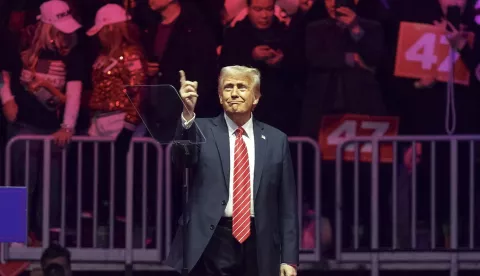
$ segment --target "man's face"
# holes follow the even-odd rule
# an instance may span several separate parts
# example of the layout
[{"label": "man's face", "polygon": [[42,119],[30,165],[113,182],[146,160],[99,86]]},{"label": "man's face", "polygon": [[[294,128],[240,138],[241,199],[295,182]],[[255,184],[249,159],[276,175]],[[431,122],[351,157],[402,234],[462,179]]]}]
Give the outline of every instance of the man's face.
[{"label": "man's face", "polygon": [[154,11],[160,11],[166,8],[173,0],[149,0],[149,4],[151,9]]},{"label": "man's face", "polygon": [[252,0],[251,4],[248,9],[248,15],[250,20],[257,29],[266,29],[270,27],[272,23],[274,14],[275,6],[275,0]]},{"label": "man's face", "polygon": [[336,1],[334,0],[325,0],[325,6],[327,11],[330,16],[330,17],[334,18],[335,16],[335,5]]},{"label": "man's face", "polygon": [[240,77],[226,77],[223,82],[222,90],[219,95],[220,102],[224,109],[227,114],[240,114],[251,113],[258,102],[259,96],[255,95],[252,85],[248,78]]}]

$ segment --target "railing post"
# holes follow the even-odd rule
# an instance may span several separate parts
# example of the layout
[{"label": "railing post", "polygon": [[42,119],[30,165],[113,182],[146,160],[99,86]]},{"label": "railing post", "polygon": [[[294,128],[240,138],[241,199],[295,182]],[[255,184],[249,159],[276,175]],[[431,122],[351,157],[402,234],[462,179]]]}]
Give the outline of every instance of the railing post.
[{"label": "railing post", "polygon": [[458,273],[458,254],[456,251],[458,248],[458,189],[458,140],[452,136],[450,139],[450,229],[451,227],[450,236],[450,240],[452,252],[451,259],[450,276],[456,276]]},{"label": "railing post", "polygon": [[132,142],[130,148],[127,155],[126,189],[127,189],[126,194],[126,240],[125,265],[127,272],[133,263],[133,172],[134,166],[133,157],[134,147]]},{"label": "railing post", "polygon": [[379,276],[379,261],[378,257],[379,239],[379,179],[379,141],[375,139],[372,143],[372,153],[371,176],[371,216],[371,246],[373,251],[371,255],[371,276]]},{"label": "railing post", "polygon": [[[299,221],[298,230],[301,237],[303,233],[303,219],[304,215],[303,196],[303,154],[303,148],[302,141],[295,140],[289,139],[290,144],[293,142],[297,144],[296,150],[297,160],[296,159],[297,164],[296,168],[297,168],[296,180],[297,190],[297,212]],[[321,237],[315,237],[316,240]],[[317,254],[316,249],[314,254]],[[315,214],[316,217],[319,214]],[[301,248],[301,243],[300,246]]]},{"label": "railing post", "polygon": [[48,247],[50,239],[50,205],[51,171],[51,145],[52,139],[45,139],[43,142],[44,146],[43,167],[43,181],[42,185],[43,197],[43,214],[42,237],[42,246],[44,250]]},{"label": "railing post", "polygon": [[314,246],[313,261],[320,262],[322,255],[322,248],[321,244],[322,234],[321,230],[322,226],[321,193],[321,189],[320,174],[321,176],[320,149],[318,143],[313,139],[306,137],[289,137],[288,139],[290,143],[297,143],[297,191],[298,202],[299,224],[300,235],[303,235],[303,222],[302,218],[304,214],[303,209],[303,175],[303,144],[308,144],[312,146],[314,150],[314,154],[313,156],[314,162],[313,166],[314,170],[313,172],[314,180],[313,184],[314,186],[314,217],[313,217],[315,228],[315,239]]},{"label": "railing post", "polygon": [[342,177],[343,153],[346,143],[342,143],[337,146],[336,156],[335,175],[335,253],[335,257],[337,261],[341,261],[342,257],[342,225]]},{"label": "railing post", "polygon": [[164,219],[166,227],[165,236],[165,244],[166,242],[165,251],[165,256],[167,256],[170,250],[170,246],[172,237],[173,226],[171,221],[172,213],[172,209],[173,205],[171,197],[172,193],[172,172],[173,168],[172,163],[172,144],[170,144],[166,147],[165,162],[165,167],[166,173],[165,177],[166,181],[165,190],[165,197],[164,195],[166,209],[166,213]]},{"label": "railing post", "polygon": [[163,215],[164,215],[165,205],[164,200],[166,197],[164,193],[163,183],[164,169],[164,162],[165,164],[164,158],[163,147],[158,143],[154,145],[156,145],[157,153],[157,179],[156,177],[157,183],[157,209],[158,211],[156,215],[156,241],[158,249],[159,255],[162,258],[168,256],[164,252],[165,250],[162,251],[164,248],[163,244],[170,244],[170,240],[163,240],[164,234],[165,224],[160,223]]},{"label": "railing post", "polygon": [[322,238],[321,225],[323,214],[322,216],[321,200],[322,196],[321,181],[321,153],[317,142],[313,144],[315,147],[315,158],[314,165],[315,163],[314,177],[315,177],[314,181],[315,189],[314,188],[315,194],[315,224],[316,230],[315,234],[316,240],[315,238],[316,258],[319,261],[321,261],[322,251],[321,240]]}]

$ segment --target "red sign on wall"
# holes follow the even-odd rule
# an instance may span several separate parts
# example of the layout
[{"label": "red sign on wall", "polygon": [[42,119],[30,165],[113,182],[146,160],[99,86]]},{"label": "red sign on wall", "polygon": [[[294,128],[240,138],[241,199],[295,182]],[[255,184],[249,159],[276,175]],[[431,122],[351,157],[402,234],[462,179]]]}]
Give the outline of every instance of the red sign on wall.
[{"label": "red sign on wall", "polygon": [[[337,146],[347,139],[355,137],[371,137],[394,136],[398,134],[398,117],[377,116],[359,115],[347,114],[345,115],[325,116],[322,120],[321,128],[319,136],[319,143],[321,148],[323,160],[336,160],[336,154]],[[382,143],[379,148],[380,162],[385,163],[391,163],[393,159],[393,147],[391,143]],[[371,143],[360,143],[359,153],[361,162],[371,162],[372,156],[372,148]],[[355,155],[355,143],[344,147],[344,160],[349,161],[354,161]]]}]

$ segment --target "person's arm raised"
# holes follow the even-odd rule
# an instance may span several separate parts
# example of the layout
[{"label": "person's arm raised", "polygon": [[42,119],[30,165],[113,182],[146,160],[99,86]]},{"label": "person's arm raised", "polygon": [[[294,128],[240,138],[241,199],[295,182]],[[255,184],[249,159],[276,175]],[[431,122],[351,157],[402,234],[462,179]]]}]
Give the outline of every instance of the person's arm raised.
[{"label": "person's arm raised", "polygon": [[197,92],[198,82],[194,81],[187,81],[184,70],[180,70],[180,83],[181,85],[179,93],[184,107],[181,115],[181,119],[177,127],[174,139],[174,143],[175,147],[173,149],[172,160],[174,164],[179,164],[184,163],[180,160],[185,160],[189,166],[196,164],[198,155],[198,148],[197,141],[202,138],[197,138],[202,135],[197,130],[196,126],[192,127],[195,122],[195,115],[194,111],[198,96]]},{"label": "person's arm raised", "polygon": [[198,86],[198,81],[187,81],[184,70],[180,70],[180,83],[181,85],[179,93],[184,107],[182,114],[182,120],[186,123],[189,123],[188,127],[185,123],[184,128],[189,128],[193,122],[195,115],[194,111],[196,104],[198,96],[197,90]]}]

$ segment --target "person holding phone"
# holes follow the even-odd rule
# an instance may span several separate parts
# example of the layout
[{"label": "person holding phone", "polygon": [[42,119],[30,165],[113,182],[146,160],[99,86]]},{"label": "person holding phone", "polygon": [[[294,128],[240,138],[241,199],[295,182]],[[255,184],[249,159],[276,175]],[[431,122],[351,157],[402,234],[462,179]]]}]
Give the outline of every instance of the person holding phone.
[{"label": "person holding phone", "polygon": [[[236,65],[251,66],[259,69],[262,75],[262,83],[263,99],[261,104],[255,108],[255,116],[266,123],[273,125],[290,135],[296,135],[294,127],[297,123],[297,117],[290,115],[299,113],[299,106],[298,101],[293,95],[297,97],[298,93],[291,93],[295,81],[294,74],[296,68],[292,64],[292,53],[298,45],[290,40],[289,33],[286,25],[278,20],[275,16],[275,0],[247,0],[248,16],[244,19],[226,30],[219,62],[221,67]],[[275,110],[289,110],[289,112],[275,112]]]}]

